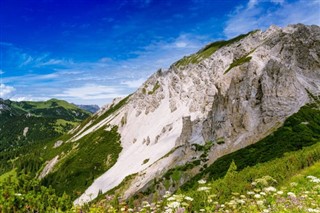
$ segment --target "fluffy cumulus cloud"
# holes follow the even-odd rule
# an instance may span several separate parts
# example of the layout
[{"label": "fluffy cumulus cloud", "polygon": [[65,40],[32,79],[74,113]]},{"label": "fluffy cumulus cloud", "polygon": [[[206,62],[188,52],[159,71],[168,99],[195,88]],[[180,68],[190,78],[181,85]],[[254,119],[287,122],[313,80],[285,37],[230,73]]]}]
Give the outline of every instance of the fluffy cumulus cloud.
[{"label": "fluffy cumulus cloud", "polygon": [[11,94],[11,93],[15,91],[15,88],[14,87],[3,84],[0,84],[0,96],[1,98],[5,98]]},{"label": "fluffy cumulus cloud", "polygon": [[285,0],[249,0],[247,4],[238,6],[229,16],[224,29],[224,33],[228,38],[236,36],[240,34],[248,32],[255,29],[262,29],[264,30],[271,25],[277,25],[283,27],[292,24],[301,23],[309,25],[313,24],[320,25],[320,0],[300,0],[293,2],[288,2]]}]

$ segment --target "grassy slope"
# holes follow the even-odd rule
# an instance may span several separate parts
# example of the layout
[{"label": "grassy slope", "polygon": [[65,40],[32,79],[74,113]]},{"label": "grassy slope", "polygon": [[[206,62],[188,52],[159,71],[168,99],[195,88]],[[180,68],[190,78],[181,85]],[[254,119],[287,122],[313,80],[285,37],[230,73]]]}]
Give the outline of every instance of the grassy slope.
[{"label": "grassy slope", "polygon": [[[117,126],[113,127],[111,131],[104,131],[108,124],[72,143],[66,143],[55,150],[55,149],[48,150],[46,156],[43,157],[48,159],[50,155],[50,159],[63,152],[67,155],[59,162],[54,171],[43,180],[44,185],[52,185],[56,190],[59,195],[66,191],[74,199],[79,196],[89,186],[90,186],[94,179],[101,175],[114,165],[122,148],[120,142],[120,136],[117,132]],[[82,129],[88,122],[92,121],[91,125],[86,128],[87,129],[98,123],[112,114],[115,113],[126,104],[130,95],[113,106],[103,114],[99,116],[97,115],[84,121],[80,126]],[[65,135],[60,138],[60,140],[67,141],[71,136]],[[54,146],[52,142],[50,146]]]},{"label": "grassy slope", "polygon": [[[59,137],[64,134],[84,119],[90,116],[90,113],[78,108],[74,105],[60,100],[53,99],[43,102],[15,102],[7,100],[2,100],[1,103],[5,105],[6,110],[2,111],[0,118],[0,142],[0,174],[9,171],[12,167],[11,159],[16,159],[14,162],[14,166],[33,172],[40,168],[45,159],[40,159],[41,150],[48,144],[53,143]],[[26,128],[28,126],[28,130],[26,136],[23,136],[23,132]]]},{"label": "grassy slope", "polygon": [[174,66],[179,67],[183,67],[188,65],[189,64],[196,64],[211,56],[213,53],[222,47],[226,46],[239,41],[249,35],[257,31],[251,31],[253,32],[248,32],[250,33],[240,35],[232,39],[225,41],[224,40],[220,41],[214,42],[208,45],[196,53],[185,57],[175,63]]}]

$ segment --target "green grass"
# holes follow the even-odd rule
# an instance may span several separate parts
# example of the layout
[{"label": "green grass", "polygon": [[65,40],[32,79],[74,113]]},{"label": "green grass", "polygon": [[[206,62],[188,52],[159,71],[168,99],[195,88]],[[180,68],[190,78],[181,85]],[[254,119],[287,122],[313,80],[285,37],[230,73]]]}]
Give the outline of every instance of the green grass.
[{"label": "green grass", "polygon": [[10,170],[11,171],[5,173],[0,176],[0,183],[5,181],[5,180],[11,176],[11,177],[14,181],[17,177],[17,174],[16,169],[14,169]]},{"label": "green grass", "polygon": [[239,66],[245,63],[250,62],[250,61],[252,57],[251,56],[247,56],[247,55],[245,56],[240,58],[232,62],[229,67],[224,73],[224,74],[228,73],[231,69],[237,66]]},{"label": "green grass", "polygon": [[16,102],[15,105],[20,107],[21,108],[26,110],[31,109],[44,109],[56,107],[60,106],[66,109],[71,109],[78,110],[79,108],[73,104],[71,104],[63,100],[53,99],[51,99],[47,101],[40,101],[36,102],[32,101],[28,101]]},{"label": "green grass", "polygon": [[179,67],[183,67],[188,65],[189,64],[196,64],[211,56],[211,55],[219,49],[223,47],[239,41],[249,35],[255,32],[257,31],[255,31],[248,32],[250,33],[240,35],[232,39],[225,41],[224,40],[220,41],[214,42],[208,45],[196,53],[189,56],[186,56],[180,60],[175,63],[174,66]]},{"label": "green grass", "polygon": [[142,165],[148,163],[150,159],[148,158],[149,159],[145,159],[142,164]]},{"label": "green grass", "polygon": [[94,116],[85,120],[85,121],[81,123],[81,125],[79,129],[81,129],[87,124],[91,121],[93,120],[92,124],[87,127],[86,130],[93,126],[97,124],[108,117],[109,116],[117,111],[121,108],[126,104],[128,100],[131,95],[129,95],[123,99],[116,104],[112,106],[103,114],[99,116],[97,115]]},{"label": "green grass", "polygon": [[156,90],[160,88],[160,85],[158,81],[157,81],[152,90],[153,91],[149,91],[148,94],[149,95],[150,95],[154,94]]},{"label": "green grass", "polygon": [[72,198],[75,198],[84,192],[87,187],[90,186],[94,179],[98,177],[114,165],[122,148],[120,144],[120,136],[117,132],[117,127],[113,127],[111,131],[106,131],[102,128],[85,136],[79,140],[73,143],[73,145],[79,144],[76,149],[73,149],[66,157],[61,160],[55,168],[54,171],[44,178],[43,183],[48,186],[51,185],[57,192],[60,196],[63,192],[67,192]]}]

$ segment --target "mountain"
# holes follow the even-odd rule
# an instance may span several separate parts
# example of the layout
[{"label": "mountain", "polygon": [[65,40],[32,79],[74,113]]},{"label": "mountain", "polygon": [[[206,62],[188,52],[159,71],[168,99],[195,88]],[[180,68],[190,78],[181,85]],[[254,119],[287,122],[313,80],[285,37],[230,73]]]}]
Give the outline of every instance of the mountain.
[{"label": "mountain", "polygon": [[[211,43],[196,53],[186,57],[175,63],[166,71],[160,70],[149,78],[135,93],[124,99],[117,99],[110,105],[103,108],[89,121],[74,130],[68,141],[75,144],[94,132],[116,128],[120,137],[122,149],[115,163],[107,170],[94,180],[87,182],[87,189],[74,203],[88,202],[97,196],[99,192],[105,193],[120,184],[124,198],[128,197],[139,191],[143,191],[152,183],[154,179],[165,174],[168,170],[193,162],[192,170],[188,174],[192,176],[215,162],[218,158],[255,143],[269,135],[283,125],[284,121],[319,95],[320,89],[319,55],[320,51],[320,31],[319,26],[306,26],[299,24],[281,28],[272,26],[264,32],[257,30],[230,40]],[[107,141],[106,143],[115,144],[119,141]],[[197,147],[206,147],[201,150],[197,152]],[[181,182],[187,181],[189,177],[185,177]]]},{"label": "mountain", "polygon": [[95,113],[101,108],[97,105],[77,105],[78,108],[79,106],[79,108],[92,113]]},{"label": "mountain", "polygon": [[209,44],[194,54],[185,57],[175,63],[167,70],[159,70],[148,79],[136,92],[124,98],[118,98],[65,134],[45,144],[34,147],[32,150],[39,150],[37,158],[42,164],[36,171],[28,169],[46,185],[52,186],[60,196],[65,192],[71,196],[75,204],[82,204],[97,198],[101,193],[120,194],[123,200],[137,194],[142,194],[147,197],[157,193],[164,194],[166,190],[174,191],[179,188],[186,191],[194,186],[197,180],[205,177],[213,180],[225,176],[233,160],[241,171],[248,166],[253,166],[285,156],[285,152],[296,151],[315,144],[320,140],[319,106],[320,86],[320,27],[297,24],[281,28],[274,26],[265,31],[256,30],[227,41],[219,41]]},{"label": "mountain", "polygon": [[[79,108],[74,105],[62,100],[52,99],[47,101],[39,102],[24,101],[18,102],[0,99],[0,156],[1,164],[0,171],[5,171],[7,169],[12,167],[7,160],[11,158],[16,158],[17,161],[23,162],[23,164],[27,164],[29,162],[25,162],[21,156],[21,161],[17,158],[20,154],[26,156],[25,150],[29,150],[31,146],[41,145],[46,146],[47,142],[55,139],[66,133],[77,125],[83,120],[92,114]],[[38,153],[41,150],[37,150]]]}]

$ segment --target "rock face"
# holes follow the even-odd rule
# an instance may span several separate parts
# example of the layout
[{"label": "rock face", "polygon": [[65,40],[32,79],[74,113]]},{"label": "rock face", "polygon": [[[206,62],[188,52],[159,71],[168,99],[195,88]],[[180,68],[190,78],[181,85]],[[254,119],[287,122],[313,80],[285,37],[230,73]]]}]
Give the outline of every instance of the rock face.
[{"label": "rock face", "polygon": [[[310,94],[316,96],[320,95],[320,26],[306,26],[299,24],[289,26],[282,29],[272,25],[266,32],[254,31],[245,36],[221,46],[207,58],[201,58],[201,51],[192,56],[202,59],[196,63],[189,63],[183,66],[173,65],[166,71],[160,70],[149,78],[128,100],[126,104],[110,115],[95,124],[91,121],[85,128],[77,129],[76,137],[80,138],[100,127],[118,125],[121,136],[121,143],[123,149],[116,164],[93,183],[82,196],[75,201],[76,205],[87,202],[96,197],[99,191],[105,192],[120,184],[125,177],[131,174],[137,173],[129,186],[125,191],[125,196],[131,195],[142,188],[152,179],[179,164],[188,162],[193,157],[188,147],[191,143],[203,144],[207,141],[213,141],[224,140],[224,144],[220,146],[214,146],[209,153],[209,164],[224,155],[253,143],[271,133],[275,128],[280,126],[287,117],[298,111],[300,107],[311,101]],[[103,111],[99,111],[97,115],[103,115]],[[181,145],[185,150],[181,151]]]}]

